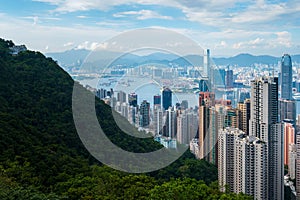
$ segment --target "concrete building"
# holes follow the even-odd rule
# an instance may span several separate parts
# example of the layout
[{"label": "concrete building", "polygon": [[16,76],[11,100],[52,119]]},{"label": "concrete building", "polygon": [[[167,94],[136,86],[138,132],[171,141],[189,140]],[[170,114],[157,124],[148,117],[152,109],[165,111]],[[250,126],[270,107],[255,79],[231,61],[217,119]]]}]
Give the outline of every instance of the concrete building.
[{"label": "concrete building", "polygon": [[297,112],[296,106],[296,102],[297,101],[293,100],[280,99],[279,102],[279,109],[280,121],[283,121],[288,119],[294,121],[292,122],[295,126],[296,120],[296,110]]},{"label": "concrete building", "polygon": [[145,100],[144,99],[140,106],[139,113],[140,111],[140,127],[149,127],[150,121],[150,103]]},{"label": "concrete building", "polygon": [[248,135],[249,135],[249,129],[250,111],[250,99],[247,99],[243,102],[238,103],[237,109],[238,111],[238,128],[243,131]]},{"label": "concrete building", "polygon": [[129,94],[128,95],[128,102],[130,106],[137,107],[138,97],[136,93],[131,93]]},{"label": "concrete building", "polygon": [[117,101],[123,103],[127,102],[126,95],[126,93],[122,91],[119,91],[117,94]]},{"label": "concrete building", "polygon": [[300,184],[300,126],[297,126],[296,129],[296,150],[297,154],[296,165],[296,185],[297,199],[300,200],[300,186],[299,188]]},{"label": "concrete building", "polygon": [[296,165],[297,155],[297,151],[296,144],[290,144],[289,147],[289,152],[288,169],[288,173],[290,177],[291,180],[292,178],[292,180],[296,178]]},{"label": "concrete building", "polygon": [[292,124],[288,122],[284,122],[284,165],[288,165],[289,163],[289,159],[290,145],[295,144],[295,130]]},{"label": "concrete building", "polygon": [[198,127],[198,118],[197,114],[192,111],[194,110],[186,110],[182,111],[179,111],[179,113],[177,119],[177,141],[181,144],[190,144],[190,142],[196,135]]},{"label": "concrete building", "polygon": [[218,180],[222,191],[225,191],[224,185],[228,185],[231,192],[248,194],[254,197],[254,199],[262,199],[260,200],[268,199],[268,148],[265,142],[254,136],[248,136],[242,131],[236,128],[228,127],[220,131],[218,150]]},{"label": "concrete building", "polygon": [[283,179],[284,175],[283,144],[283,124],[278,122],[278,79],[275,77],[261,77],[251,81],[251,95],[250,102],[251,106],[249,126],[249,135],[253,136],[258,138],[267,144],[268,148],[268,195],[269,195],[267,199],[283,199]]},{"label": "concrete building", "polygon": [[160,105],[155,105],[153,111],[153,124],[154,134],[157,135],[161,135],[162,133],[163,128],[164,124],[163,117],[163,112]]}]

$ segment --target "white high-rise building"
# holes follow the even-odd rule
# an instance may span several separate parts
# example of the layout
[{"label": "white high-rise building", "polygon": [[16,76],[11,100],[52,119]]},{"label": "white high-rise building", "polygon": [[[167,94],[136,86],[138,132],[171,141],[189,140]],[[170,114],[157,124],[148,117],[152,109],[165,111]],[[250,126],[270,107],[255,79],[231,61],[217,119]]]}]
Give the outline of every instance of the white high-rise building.
[{"label": "white high-rise building", "polygon": [[235,174],[234,170],[235,160],[236,160],[234,156],[235,146],[235,141],[241,133],[242,134],[244,133],[243,132],[237,129],[233,128],[227,128],[219,131],[218,148],[218,179],[221,189],[224,193],[225,189],[224,186],[228,184],[230,191],[234,192],[234,183],[235,179],[234,174]]},{"label": "white high-rise building", "polygon": [[225,191],[225,184],[229,187],[228,189],[232,192],[239,193],[243,192],[243,193],[251,195],[256,199],[268,199],[268,148],[266,143],[254,136],[248,136],[242,131],[236,128],[229,128],[221,130],[219,134],[218,157],[218,180],[222,191]]},{"label": "white high-rise building", "polygon": [[278,78],[274,77],[260,77],[251,82],[251,88],[250,109],[249,134],[251,136],[257,137],[268,145],[268,199],[283,199],[284,197],[283,179],[284,175],[283,152],[283,124],[279,123],[278,116]]},{"label": "white high-rise building", "polygon": [[162,131],[164,123],[163,118],[163,111],[160,106],[155,105],[154,107],[153,114],[153,123],[154,135],[158,135],[162,134]]},{"label": "white high-rise building", "polygon": [[297,149],[295,144],[289,144],[289,157],[288,162],[289,160],[288,165],[288,172],[290,176],[291,179],[295,179],[296,177],[296,165],[297,153]]},{"label": "white high-rise building", "polygon": [[196,113],[195,113],[191,110],[186,110],[182,111],[179,111],[179,113],[177,119],[177,141],[182,144],[190,144],[190,142],[196,135],[198,127],[198,117]]}]

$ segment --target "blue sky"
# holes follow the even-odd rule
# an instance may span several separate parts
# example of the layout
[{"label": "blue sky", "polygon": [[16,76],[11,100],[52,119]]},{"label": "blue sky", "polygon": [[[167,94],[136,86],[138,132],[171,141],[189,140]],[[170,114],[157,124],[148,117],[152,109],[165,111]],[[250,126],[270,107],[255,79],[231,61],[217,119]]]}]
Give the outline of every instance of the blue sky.
[{"label": "blue sky", "polygon": [[173,30],[190,37],[205,49],[210,48],[213,56],[231,56],[241,53],[250,53],[256,55],[266,54],[279,56],[285,53],[300,54],[300,1],[296,0],[286,1],[277,0],[273,1],[259,0],[255,1],[245,0],[229,0],[225,1],[215,0],[113,0],[20,0],[8,1],[2,0],[0,8],[0,37],[13,40],[18,44],[25,44],[31,49],[43,52],[53,52],[62,51],[74,48],[84,48],[91,49],[108,39],[125,31],[139,28],[150,27],[165,28]]}]

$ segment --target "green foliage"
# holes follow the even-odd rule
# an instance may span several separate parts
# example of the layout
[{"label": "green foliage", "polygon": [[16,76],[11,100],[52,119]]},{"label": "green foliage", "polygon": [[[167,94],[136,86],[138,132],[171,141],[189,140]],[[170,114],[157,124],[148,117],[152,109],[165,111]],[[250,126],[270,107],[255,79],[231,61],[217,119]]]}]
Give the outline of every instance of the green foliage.
[{"label": "green foliage", "polygon": [[[211,183],[217,179],[217,172],[216,167],[204,161],[195,160],[188,151],[178,160],[166,168],[147,174],[126,174],[103,166],[88,153],[76,132],[72,114],[72,93],[74,82],[71,77],[58,66],[51,58],[47,58],[40,53],[28,51],[22,52],[14,56],[10,55],[9,47],[15,45],[10,41],[0,40],[0,171],[0,199],[112,199],[159,199],[163,198],[170,199],[197,199],[208,196],[212,198],[229,199],[240,199],[244,196],[229,194],[218,193],[217,183]],[[136,152],[149,152],[161,148],[160,144],[156,143],[152,138],[142,139],[130,136],[122,132],[113,119],[111,108],[96,98],[97,116],[102,128],[111,141],[127,151]]]}]

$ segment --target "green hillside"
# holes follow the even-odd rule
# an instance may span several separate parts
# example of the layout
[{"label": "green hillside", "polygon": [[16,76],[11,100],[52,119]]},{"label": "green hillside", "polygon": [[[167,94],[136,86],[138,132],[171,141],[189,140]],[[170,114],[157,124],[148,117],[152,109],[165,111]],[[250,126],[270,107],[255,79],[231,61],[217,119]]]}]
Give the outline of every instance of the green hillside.
[{"label": "green hillside", "polygon": [[[14,56],[10,54],[9,47],[15,45],[10,41],[0,40],[0,185],[0,199],[118,199],[248,199],[245,195],[223,194],[218,191],[217,182],[217,172],[216,167],[205,162],[194,159],[190,153],[186,152],[178,161],[163,169],[147,174],[130,174],[117,171],[104,166],[89,154],[81,142],[76,132],[72,114],[72,91],[74,83],[71,77],[56,64],[51,58],[47,58],[39,52],[26,51]],[[132,152],[149,152],[161,148],[160,144],[154,142],[152,138],[142,139],[135,138],[122,132],[114,122],[110,108],[97,98],[96,105],[98,119],[110,140],[122,148]]]}]

